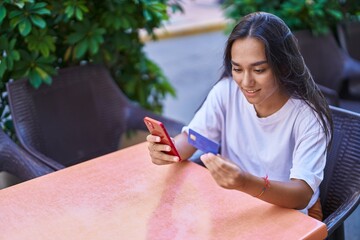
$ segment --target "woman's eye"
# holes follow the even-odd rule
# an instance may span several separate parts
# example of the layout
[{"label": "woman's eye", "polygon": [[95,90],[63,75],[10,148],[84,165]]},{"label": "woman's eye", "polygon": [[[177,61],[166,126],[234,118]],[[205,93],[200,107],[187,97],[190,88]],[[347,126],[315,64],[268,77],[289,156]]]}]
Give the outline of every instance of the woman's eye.
[{"label": "woman's eye", "polygon": [[233,68],[233,71],[237,72],[241,72],[241,69],[237,68]]},{"label": "woman's eye", "polygon": [[255,69],[254,71],[257,73],[261,73],[265,71],[265,69]]}]

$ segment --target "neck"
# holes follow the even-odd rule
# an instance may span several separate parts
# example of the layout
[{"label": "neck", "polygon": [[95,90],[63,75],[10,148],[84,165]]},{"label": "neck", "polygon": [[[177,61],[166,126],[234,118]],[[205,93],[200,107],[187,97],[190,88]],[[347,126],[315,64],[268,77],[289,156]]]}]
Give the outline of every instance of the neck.
[{"label": "neck", "polygon": [[258,117],[260,118],[264,118],[269,116],[273,114],[282,108],[288,100],[289,99],[289,95],[284,93],[281,93],[281,94],[277,96],[277,100],[275,101],[267,101],[266,103],[262,103],[255,105],[254,106],[256,112]]}]

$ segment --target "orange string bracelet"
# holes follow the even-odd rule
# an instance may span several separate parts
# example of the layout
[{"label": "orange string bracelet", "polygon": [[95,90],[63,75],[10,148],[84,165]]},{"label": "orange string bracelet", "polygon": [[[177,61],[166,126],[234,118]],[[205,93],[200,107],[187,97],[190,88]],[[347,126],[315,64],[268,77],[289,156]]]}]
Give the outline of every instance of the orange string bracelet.
[{"label": "orange string bracelet", "polygon": [[268,175],[265,176],[267,177],[263,177],[263,179],[265,183],[264,188],[263,186],[262,190],[259,195],[256,196],[256,198],[257,198],[261,197],[268,188],[270,188],[270,182],[268,178]]}]

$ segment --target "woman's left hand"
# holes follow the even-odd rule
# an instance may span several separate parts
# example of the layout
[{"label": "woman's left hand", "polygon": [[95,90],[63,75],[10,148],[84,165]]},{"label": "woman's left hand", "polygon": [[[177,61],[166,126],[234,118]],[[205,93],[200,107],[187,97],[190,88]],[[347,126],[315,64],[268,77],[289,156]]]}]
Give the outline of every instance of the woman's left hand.
[{"label": "woman's left hand", "polygon": [[224,159],[219,155],[215,155],[211,153],[208,153],[201,156],[200,158],[210,172],[212,176],[215,180],[219,186],[228,189],[235,189],[240,190],[244,189],[246,182],[246,172],[241,169],[237,166],[229,161]]}]

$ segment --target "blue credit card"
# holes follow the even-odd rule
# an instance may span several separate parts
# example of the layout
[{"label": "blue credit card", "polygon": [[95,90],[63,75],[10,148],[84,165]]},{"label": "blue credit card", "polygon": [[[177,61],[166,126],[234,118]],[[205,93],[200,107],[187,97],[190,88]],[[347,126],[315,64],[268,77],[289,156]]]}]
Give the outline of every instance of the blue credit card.
[{"label": "blue credit card", "polygon": [[196,148],[200,150],[205,153],[210,153],[217,154],[219,151],[219,144],[207,138],[191,129],[189,129],[188,140],[188,142]]}]

